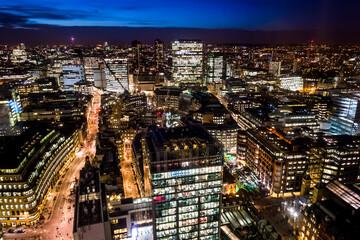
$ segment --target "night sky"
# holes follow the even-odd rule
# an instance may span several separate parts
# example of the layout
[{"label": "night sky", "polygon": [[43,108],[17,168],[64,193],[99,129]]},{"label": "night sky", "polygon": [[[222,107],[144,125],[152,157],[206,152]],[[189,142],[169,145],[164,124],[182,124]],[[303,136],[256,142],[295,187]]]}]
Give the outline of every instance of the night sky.
[{"label": "night sky", "polygon": [[269,31],[325,31],[329,32],[344,31],[359,31],[359,23],[360,1],[352,0],[344,0],[340,1],[328,0],[230,0],[185,0],[181,1],[175,0],[164,1],[154,0],[101,0],[95,1],[87,0],[2,0],[0,10],[0,27],[8,29],[38,29],[51,26],[72,27],[76,26],[89,27],[153,27],[160,28],[169,27],[184,28],[221,29],[226,28],[252,31],[256,30]]}]

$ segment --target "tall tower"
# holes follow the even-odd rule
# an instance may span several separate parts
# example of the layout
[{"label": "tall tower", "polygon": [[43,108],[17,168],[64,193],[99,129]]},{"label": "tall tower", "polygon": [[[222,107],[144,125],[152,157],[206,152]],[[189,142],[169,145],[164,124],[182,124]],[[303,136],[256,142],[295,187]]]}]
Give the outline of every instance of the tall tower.
[{"label": "tall tower", "polygon": [[140,70],[140,56],[142,44],[138,40],[134,40],[133,42],[132,40],[132,45],[133,57],[135,61],[135,65],[136,69]]},{"label": "tall tower", "polygon": [[153,205],[153,213],[154,239],[219,239],[220,213],[222,182],[223,160],[222,149],[218,142],[212,137],[208,133],[205,129],[200,126],[188,126],[168,129],[160,129],[150,130],[145,140],[144,162],[147,162],[150,167]]},{"label": "tall tower", "polygon": [[164,60],[164,45],[162,41],[158,39],[156,39],[154,43],[155,47],[155,58],[157,66],[158,69],[163,62]]},{"label": "tall tower", "polygon": [[227,68],[226,63],[225,56],[223,53],[217,52],[210,52],[207,54],[206,65],[206,82],[207,84],[212,83],[220,83],[227,78],[226,69]]},{"label": "tall tower", "polygon": [[72,45],[75,45],[75,39],[72,35],[71,37],[71,41]]},{"label": "tall tower", "polygon": [[112,92],[122,93],[129,90],[129,83],[128,66],[128,62],[127,58],[106,58],[108,59],[104,59],[105,66],[106,80],[106,90]]},{"label": "tall tower", "polygon": [[203,80],[203,42],[199,40],[177,40],[172,42],[172,50],[173,56],[172,60],[173,78],[178,86],[180,84],[193,85],[202,85],[204,81]]}]

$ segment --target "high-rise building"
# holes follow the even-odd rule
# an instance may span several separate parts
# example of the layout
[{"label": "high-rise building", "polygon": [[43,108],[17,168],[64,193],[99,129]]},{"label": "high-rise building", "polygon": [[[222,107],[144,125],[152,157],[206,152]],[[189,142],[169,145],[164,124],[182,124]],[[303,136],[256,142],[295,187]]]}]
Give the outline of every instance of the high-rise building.
[{"label": "high-rise building", "polygon": [[153,206],[153,215],[154,239],[219,239],[220,215],[220,206],[222,187],[223,155],[221,147],[217,141],[207,133],[207,131],[200,126],[188,126],[168,129],[160,129],[150,130],[144,142],[144,164],[150,166]]},{"label": "high-rise building", "polygon": [[92,56],[87,56],[83,58],[84,64],[85,71],[84,69],[85,75],[85,79],[88,81],[93,82],[94,80],[94,71],[98,69],[99,69],[99,58]]},{"label": "high-rise building", "polygon": [[331,124],[331,128],[330,130],[333,134],[338,135],[358,135],[360,132],[360,125],[359,127],[360,119],[360,103],[359,105],[360,95],[358,94],[343,94],[332,99],[333,103],[333,109],[329,120]]},{"label": "high-rise building", "polygon": [[202,85],[204,83],[203,78],[203,42],[198,40],[177,40],[172,42],[172,46],[173,56],[172,60],[173,78],[176,84],[196,85],[198,84]]},{"label": "high-rise building", "polygon": [[84,81],[85,80],[84,69],[82,65],[63,65],[62,68],[62,73],[60,79],[61,85],[64,91],[73,91],[73,88],[74,84],[80,81]]},{"label": "high-rise building", "polygon": [[281,70],[281,62],[271,61],[270,60],[269,67],[269,73],[274,75],[275,76],[280,76]]},{"label": "high-rise building", "polygon": [[161,40],[157,39],[155,41],[155,59],[157,67],[158,69],[164,61],[164,44]]},{"label": "high-rise building", "polygon": [[104,69],[104,65],[102,64],[100,64],[99,67],[100,68],[93,71],[94,75],[94,86],[103,90],[107,89],[106,88],[106,82],[107,84],[106,78],[106,74]]},{"label": "high-rise building", "polygon": [[356,182],[358,178],[360,171],[360,160],[359,155],[360,149],[358,144],[360,140],[360,136],[346,136],[326,136],[322,138],[321,145],[323,151],[318,153],[321,153],[320,158],[322,161],[322,182],[326,183],[334,179],[341,182],[345,184],[352,184]]},{"label": "high-rise building", "polygon": [[135,69],[140,69],[141,54],[141,50],[142,44],[138,40],[134,40],[133,42],[132,40],[132,51],[133,57],[135,64]]},{"label": "high-rise building", "polygon": [[129,90],[128,66],[128,60],[125,58],[117,58],[115,59],[105,59],[105,63],[106,81],[106,90],[112,92],[122,93]]},{"label": "high-rise building", "polygon": [[230,77],[230,75],[227,71],[227,66],[225,57],[223,53],[217,52],[210,52],[207,54],[206,65],[206,82],[207,84],[216,83],[220,83],[228,77]]},{"label": "high-rise building", "polygon": [[299,91],[303,89],[303,79],[302,77],[298,77],[295,76],[291,77],[281,77],[280,80],[280,88],[293,91]]},{"label": "high-rise building", "polygon": [[154,92],[154,103],[157,108],[170,109],[179,109],[179,100],[181,93],[182,93],[180,88],[174,87],[164,87],[160,88],[157,88]]}]

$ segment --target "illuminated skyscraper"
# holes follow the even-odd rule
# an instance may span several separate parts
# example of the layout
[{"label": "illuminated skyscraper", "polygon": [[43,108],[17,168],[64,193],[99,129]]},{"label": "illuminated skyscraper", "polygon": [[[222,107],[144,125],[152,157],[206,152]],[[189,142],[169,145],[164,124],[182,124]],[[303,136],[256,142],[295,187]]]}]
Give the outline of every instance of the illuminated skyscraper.
[{"label": "illuminated skyscraper", "polygon": [[220,206],[222,186],[223,157],[222,150],[218,142],[213,138],[200,126],[189,126],[169,129],[157,129],[150,131],[148,136],[145,140],[144,162],[150,165],[153,206],[154,239],[219,239],[220,213]]},{"label": "illuminated skyscraper", "polygon": [[360,98],[360,95],[356,94],[345,94],[332,98],[334,107],[330,117],[331,128],[331,132],[336,135],[358,135],[360,132],[359,124],[360,120],[360,106],[359,102]]},{"label": "illuminated skyscraper", "polygon": [[105,59],[105,63],[106,83],[106,87],[107,91],[114,92],[122,93],[129,90],[128,69],[128,62],[126,58],[120,58],[116,59]]},{"label": "illuminated skyscraper", "polygon": [[156,39],[155,42],[155,59],[158,69],[159,67],[163,62],[164,60],[164,45],[162,41],[158,39]]},{"label": "illuminated skyscraper", "polygon": [[136,69],[140,69],[140,57],[142,44],[138,40],[134,40],[133,42],[132,40],[132,48],[133,56],[135,63],[135,67]]},{"label": "illuminated skyscraper", "polygon": [[215,52],[211,52],[207,54],[206,67],[206,79],[207,83],[215,83],[213,82],[219,83],[223,80],[224,80],[228,77],[230,77],[230,72],[227,72],[227,66],[224,54],[223,53]]},{"label": "illuminated skyscraper", "polygon": [[202,41],[196,40],[177,40],[172,42],[173,60],[172,58],[173,78],[177,85],[181,84],[192,85],[203,84],[203,45]]}]

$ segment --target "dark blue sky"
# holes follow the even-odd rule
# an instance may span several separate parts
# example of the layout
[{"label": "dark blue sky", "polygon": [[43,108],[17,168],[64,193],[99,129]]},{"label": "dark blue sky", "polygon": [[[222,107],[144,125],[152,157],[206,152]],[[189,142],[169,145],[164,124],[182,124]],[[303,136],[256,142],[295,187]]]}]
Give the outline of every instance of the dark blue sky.
[{"label": "dark blue sky", "polygon": [[360,1],[350,0],[335,1],[331,0],[237,0],[170,0],[166,1],[156,0],[100,0],[96,1],[86,0],[2,0],[0,10],[0,26],[15,28],[31,28],[39,24],[62,26],[116,26],[139,27],[178,27],[201,28],[237,28],[251,30],[359,30],[359,21]]}]

